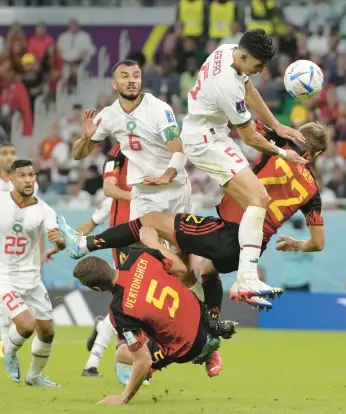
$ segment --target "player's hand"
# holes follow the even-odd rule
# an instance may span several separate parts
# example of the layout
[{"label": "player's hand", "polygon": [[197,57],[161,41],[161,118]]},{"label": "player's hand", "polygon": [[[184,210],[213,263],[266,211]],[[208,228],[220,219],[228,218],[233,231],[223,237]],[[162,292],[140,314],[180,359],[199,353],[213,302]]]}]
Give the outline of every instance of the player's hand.
[{"label": "player's hand", "polygon": [[307,164],[309,161],[298,154],[298,153],[293,150],[287,150],[287,154],[285,158],[286,161],[301,164]]},{"label": "player's hand", "polygon": [[160,177],[148,177],[144,179],[143,184],[148,185],[156,186],[161,185],[166,185],[170,183],[173,179],[165,174]]},{"label": "player's hand", "polygon": [[275,127],[275,132],[281,137],[294,142],[295,143],[305,143],[306,141],[305,137],[298,131],[294,129],[281,124],[279,124],[279,125]]},{"label": "player's hand", "polygon": [[62,239],[61,234],[59,229],[49,229],[47,233],[48,240],[52,243],[58,243],[62,241]]},{"label": "player's hand", "polygon": [[276,248],[277,251],[299,251],[299,248],[298,241],[293,238],[285,236],[282,236],[277,239],[276,243],[279,244]]},{"label": "player's hand", "polygon": [[139,232],[141,242],[146,245],[148,246],[154,243],[159,243],[159,237],[157,232],[154,228],[148,227],[142,227]]},{"label": "player's hand", "polygon": [[109,396],[98,402],[97,404],[104,405],[114,405],[125,404],[125,402],[124,398],[120,395],[116,395],[112,396]]},{"label": "player's hand", "polygon": [[83,135],[88,138],[91,138],[95,133],[99,125],[102,121],[101,117],[97,122],[95,125],[94,120],[94,118],[96,113],[96,109],[89,109],[84,112],[84,118],[82,126],[83,128]]},{"label": "player's hand", "polygon": [[44,253],[43,257],[41,257],[41,264],[46,263],[52,260],[53,260],[53,256],[58,253],[56,249],[54,247],[48,250]]}]

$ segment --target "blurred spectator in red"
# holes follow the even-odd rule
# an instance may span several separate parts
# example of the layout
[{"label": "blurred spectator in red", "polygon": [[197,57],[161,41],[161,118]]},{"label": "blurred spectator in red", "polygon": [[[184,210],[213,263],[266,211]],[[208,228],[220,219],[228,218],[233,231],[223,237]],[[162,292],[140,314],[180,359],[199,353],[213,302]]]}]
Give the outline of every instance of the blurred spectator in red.
[{"label": "blurred spectator in red", "polygon": [[57,85],[62,75],[63,64],[63,60],[58,52],[56,45],[53,43],[47,47],[41,63],[41,69],[45,82],[48,87],[48,97],[50,101],[55,101],[56,91]]},{"label": "blurred spectator in red", "polygon": [[60,119],[58,123],[61,137],[66,141],[70,138],[72,132],[81,128],[83,117],[83,113],[82,106],[79,104],[74,104],[69,114],[68,114]]},{"label": "blurred spectator in red", "polygon": [[320,99],[321,112],[321,116],[324,120],[329,121],[335,121],[338,115],[338,108],[339,104],[338,101],[335,87],[327,87],[324,95],[321,94]]},{"label": "blurred spectator in red", "polygon": [[41,22],[36,26],[35,35],[30,38],[28,42],[28,46],[27,51],[35,56],[38,62],[41,63],[47,49],[54,41],[52,37],[48,35],[46,31],[46,27],[45,23]]},{"label": "blurred spectator in red", "polygon": [[14,113],[18,111],[21,113],[22,123],[22,134],[25,136],[32,136],[33,126],[32,115],[29,96],[27,91],[23,83],[18,78],[11,67],[11,63],[9,59],[5,59],[0,65],[0,124],[8,134],[11,130],[11,120]]},{"label": "blurred spectator in red", "polygon": [[36,98],[44,92],[44,81],[40,66],[36,59],[34,55],[30,53],[27,53],[23,55],[21,62],[23,67],[23,73],[21,74],[21,78],[24,84],[28,91],[30,99],[32,113],[34,117],[34,106]]},{"label": "blurred spectator in red", "polygon": [[16,40],[12,43],[11,51],[9,54],[10,62],[11,60],[11,65],[13,69],[17,74],[21,74],[23,71],[22,58],[25,53],[25,49],[20,41]]},{"label": "blurred spectator in red", "polygon": [[25,35],[20,24],[16,22],[10,28],[6,36],[6,40],[5,42],[8,55],[9,53],[10,58],[13,52],[13,47],[15,43],[18,43],[22,52],[23,55],[26,51],[27,44]]},{"label": "blurred spectator in red", "polygon": [[47,136],[41,141],[40,148],[40,157],[41,155],[40,166],[42,168],[51,166],[52,156],[52,152],[55,146],[59,143],[63,141],[63,140],[59,133],[59,129],[57,123],[53,123],[49,128]]}]

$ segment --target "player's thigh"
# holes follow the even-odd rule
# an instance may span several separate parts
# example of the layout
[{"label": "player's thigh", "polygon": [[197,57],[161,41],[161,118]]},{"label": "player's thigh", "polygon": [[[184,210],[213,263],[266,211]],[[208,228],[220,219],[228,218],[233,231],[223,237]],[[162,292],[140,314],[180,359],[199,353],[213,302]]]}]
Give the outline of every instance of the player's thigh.
[{"label": "player's thigh", "polygon": [[269,201],[269,197],[266,190],[264,186],[257,177],[249,166],[242,170],[231,180],[227,182],[224,186],[225,191],[234,199],[237,201],[244,210],[249,206],[257,206],[261,207],[266,208]]},{"label": "player's thigh", "polygon": [[245,168],[249,166],[249,164],[246,158],[243,154],[239,146],[232,140],[228,138],[222,139],[194,145],[184,145],[184,151],[190,162],[191,162],[200,169],[204,171],[221,186],[224,186],[228,181],[233,179],[236,176]]},{"label": "player's thigh", "polygon": [[152,361],[152,368],[158,370],[160,370],[174,362],[171,358],[164,354],[164,352],[159,346],[157,342],[153,340],[149,340],[147,343],[148,348],[151,355]]},{"label": "player's thigh", "polygon": [[170,242],[174,241],[175,220],[176,214],[174,213],[165,213],[153,211],[154,212],[147,213],[145,216],[141,217],[142,226],[155,228],[154,229],[158,232],[159,236],[166,240]]},{"label": "player's thigh", "polygon": [[47,291],[42,282],[41,282],[26,292],[26,302],[30,310],[34,317],[38,321],[53,321],[53,312],[51,302]]}]

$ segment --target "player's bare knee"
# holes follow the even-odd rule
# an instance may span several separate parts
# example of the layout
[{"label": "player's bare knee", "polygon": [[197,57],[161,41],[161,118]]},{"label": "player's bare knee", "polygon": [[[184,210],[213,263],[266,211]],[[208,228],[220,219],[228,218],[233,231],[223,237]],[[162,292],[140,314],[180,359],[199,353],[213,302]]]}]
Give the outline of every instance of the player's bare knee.
[{"label": "player's bare knee", "polygon": [[255,189],[253,189],[249,195],[249,199],[248,204],[250,206],[254,206],[258,207],[267,208],[268,204],[269,204],[270,198],[264,186],[260,183],[258,187]]},{"label": "player's bare knee", "polygon": [[37,324],[37,328],[36,328],[39,339],[43,342],[48,343],[52,343],[53,341],[55,332],[54,331],[54,327],[52,323],[46,323],[44,324]]},{"label": "player's bare knee", "polygon": [[16,326],[18,333],[25,338],[29,338],[32,335],[36,328],[36,323],[35,319],[31,317],[26,317],[28,318],[23,318],[19,321],[13,320]]}]

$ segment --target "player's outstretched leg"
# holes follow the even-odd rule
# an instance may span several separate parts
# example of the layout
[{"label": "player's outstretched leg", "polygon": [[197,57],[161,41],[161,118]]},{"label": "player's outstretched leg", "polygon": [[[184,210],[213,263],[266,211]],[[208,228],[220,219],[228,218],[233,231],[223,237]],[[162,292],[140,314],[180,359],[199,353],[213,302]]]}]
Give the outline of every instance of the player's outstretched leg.
[{"label": "player's outstretched leg", "polygon": [[94,329],[92,333],[88,339],[87,346],[88,350],[91,352],[89,358],[83,371],[82,376],[93,377],[100,377],[103,375],[98,372],[100,361],[111,340],[115,335],[115,331],[113,326],[110,321],[108,314],[105,318],[99,317],[95,318],[95,325]]},{"label": "player's outstretched leg", "polygon": [[32,358],[30,367],[26,378],[25,383],[30,386],[55,387],[60,387],[58,384],[52,381],[42,373],[43,370],[49,359],[53,343],[54,335],[54,329],[52,320],[36,320],[37,324],[37,335],[33,340],[31,349],[32,351]]}]

